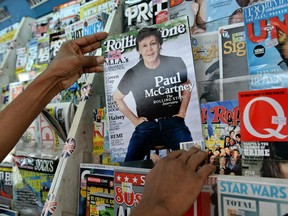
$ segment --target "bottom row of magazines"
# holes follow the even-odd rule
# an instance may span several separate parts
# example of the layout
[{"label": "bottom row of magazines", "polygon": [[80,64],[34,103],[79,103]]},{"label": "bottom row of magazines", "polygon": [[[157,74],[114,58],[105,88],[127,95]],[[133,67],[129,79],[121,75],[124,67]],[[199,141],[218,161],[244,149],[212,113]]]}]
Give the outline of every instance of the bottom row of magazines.
[{"label": "bottom row of magazines", "polygon": [[[215,215],[232,216],[258,216],[279,216],[288,215],[288,181],[284,179],[267,178],[219,175],[212,175],[207,178],[200,194],[198,198],[190,209],[186,212],[185,216],[210,216]],[[145,183],[145,178],[149,171],[149,169],[114,166],[109,166],[93,164],[81,164],[80,169],[80,184],[78,204],[78,215],[102,216],[106,215],[125,216],[129,216],[132,209],[138,205],[141,199]],[[185,188],[185,185],[180,186]]]}]

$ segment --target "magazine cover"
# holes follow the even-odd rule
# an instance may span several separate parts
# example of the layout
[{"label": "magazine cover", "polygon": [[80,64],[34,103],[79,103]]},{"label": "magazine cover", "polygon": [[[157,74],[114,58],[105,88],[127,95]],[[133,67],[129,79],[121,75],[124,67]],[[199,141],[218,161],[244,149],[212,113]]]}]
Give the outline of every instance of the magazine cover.
[{"label": "magazine cover", "polygon": [[54,59],[62,44],[66,41],[66,37],[64,31],[59,31],[57,32],[56,32],[49,34],[49,63],[51,63],[53,59]]},{"label": "magazine cover", "polygon": [[[206,104],[206,110],[202,109],[202,118],[207,119],[207,125],[208,135],[205,139],[206,147],[209,154],[208,158],[209,162],[215,164],[217,168],[215,174],[219,174],[240,175],[242,174],[241,164],[241,160],[243,148],[241,142],[240,125],[240,121],[238,101],[234,100],[235,101],[228,101],[210,102]],[[203,116],[206,112],[207,114],[206,118]]]},{"label": "magazine cover", "polygon": [[200,193],[197,199],[194,203],[192,207],[186,212],[184,216],[218,216],[217,194],[217,175],[212,175],[208,176],[204,183]]},{"label": "magazine cover", "polygon": [[219,27],[218,31],[219,49],[219,53],[220,63],[219,61],[220,69],[220,78],[222,79],[231,78],[248,75],[248,71],[246,51],[246,42],[244,28],[244,23],[238,23],[236,24],[228,25]]},{"label": "magazine cover", "polygon": [[[261,177],[265,176],[268,177],[272,177],[271,172],[263,173],[263,169],[265,165],[266,162],[263,160],[267,160],[267,162],[268,163],[272,163],[274,166],[276,161],[272,162],[270,159],[268,162],[268,159],[272,158],[275,159],[277,155],[273,154],[273,149],[279,149],[279,144],[270,142],[244,142],[243,140],[242,144],[243,148],[242,163],[242,175],[244,176],[257,177]],[[279,173],[275,172],[279,175],[281,174],[279,171]],[[279,166],[278,165],[273,167],[275,168]]]},{"label": "magazine cover", "polygon": [[9,103],[15,99],[24,89],[24,83],[22,82],[13,82],[9,84]]},{"label": "magazine cover", "polygon": [[[200,109],[191,46],[188,22],[186,16],[181,18],[162,23],[149,28],[144,28],[126,33],[109,37],[102,43],[102,49],[106,56],[104,64],[104,71],[106,103],[108,112],[111,155],[112,162],[117,162],[143,160],[156,145],[164,145],[166,148],[174,150],[179,149],[179,143],[182,142],[196,140],[203,140],[200,113]],[[179,43],[183,44],[179,47]]]},{"label": "magazine cover", "polygon": [[287,215],[288,211],[288,202],[287,195],[288,185],[287,180],[266,178],[261,178],[261,182],[258,178],[245,177],[223,176],[218,176],[217,182],[219,211],[219,216],[245,215],[254,216],[269,216],[273,215],[278,216]]},{"label": "magazine cover", "polygon": [[35,70],[36,68],[37,73],[39,73],[43,71],[47,68],[49,61],[49,57],[50,51],[49,46],[50,48],[49,40],[49,36],[43,36],[45,37],[38,38],[37,41],[37,46],[38,44],[37,51],[37,63]]},{"label": "magazine cover", "polygon": [[[26,162],[26,164],[35,170],[40,169],[37,171],[33,171],[15,167],[13,171],[13,192],[14,208],[22,215],[26,215],[30,213],[30,215],[39,215],[42,210],[52,183],[53,178],[55,173],[56,167],[48,163],[46,164],[44,160],[38,159],[38,164],[36,160],[33,160],[32,164],[35,164],[35,167],[31,166],[31,164],[28,164],[29,161]],[[45,169],[44,173],[41,171]],[[42,168],[46,166],[46,169]]]},{"label": "magazine cover", "polygon": [[[153,24],[153,8],[153,4],[152,0],[126,0],[124,3],[124,32],[127,32],[149,26]],[[157,13],[158,12],[154,12],[156,15]]]},{"label": "magazine cover", "polygon": [[7,216],[18,216],[18,211],[16,211],[9,209],[1,207],[0,208],[0,215]]},{"label": "magazine cover", "polygon": [[168,13],[169,8],[168,7],[168,0],[162,0],[154,1],[152,0],[153,8],[153,24],[157,24],[168,21],[169,18]]},{"label": "magazine cover", "polygon": [[81,216],[85,216],[86,214],[87,191],[87,180],[86,175],[95,174],[99,176],[114,176],[114,169],[118,167],[117,166],[113,166],[97,164],[82,163],[80,164],[79,179],[79,186],[78,191],[79,189],[78,206],[78,213],[77,215]]},{"label": "magazine cover", "polygon": [[93,15],[101,13],[104,13],[108,15],[112,12],[115,6],[114,0],[96,0],[91,1],[81,5],[80,8],[80,20]]},{"label": "magazine cover", "polygon": [[288,69],[288,57],[286,53],[288,37],[288,27],[285,23],[288,12],[287,8],[288,4],[288,0],[276,0],[270,3],[262,2],[244,8],[244,19],[247,49],[247,55],[249,71],[249,74],[252,75],[250,81],[250,89],[261,89],[287,87],[288,85],[288,76],[282,72]]},{"label": "magazine cover", "polygon": [[240,120],[242,125],[241,129],[242,141],[288,141],[288,126],[287,122],[288,112],[288,105],[287,101],[288,95],[288,88],[279,88],[277,89],[273,89],[259,90],[240,92],[238,96],[241,116]]},{"label": "magazine cover", "polygon": [[168,11],[168,15],[170,20],[173,19],[178,18],[182,16],[187,16],[188,18],[188,22],[191,29],[194,25],[195,21],[196,14],[197,16],[198,8],[197,3],[193,0],[188,0],[190,1],[184,0],[179,0],[181,1],[175,0],[168,0],[168,4],[169,6]]},{"label": "magazine cover", "polygon": [[87,196],[86,205],[86,216],[100,216],[113,215],[114,213],[114,175],[102,175],[92,174],[88,174],[84,177],[86,177]]},{"label": "magazine cover", "polygon": [[53,8],[53,15],[51,21],[50,19],[49,28],[49,33],[52,33],[60,31],[65,29],[65,27],[79,20],[80,19],[79,15],[80,9],[80,0],[71,0],[66,3],[62,4],[61,4]]},{"label": "magazine cover", "polygon": [[220,84],[219,80],[220,76],[219,71],[219,49],[218,36],[216,31],[213,32],[210,32],[199,34],[192,35],[192,43],[194,64],[196,75],[197,84],[199,96],[200,103],[210,102],[215,101],[220,101]]},{"label": "magazine cover", "polygon": [[10,91],[9,89],[10,85],[8,84],[6,85],[2,85],[1,100],[1,110],[3,110],[10,102],[9,97],[10,99]]},{"label": "magazine cover", "polygon": [[38,43],[37,39],[31,39],[27,44],[27,52],[28,54],[26,66],[25,70],[28,72],[33,71],[37,62],[38,48]]},{"label": "magazine cover", "polygon": [[125,167],[122,167],[115,169],[114,178],[114,216],[129,216],[132,209],[140,203],[144,188],[145,182],[145,178],[148,173],[151,170],[149,169]]},{"label": "magazine cover", "polygon": [[[237,22],[243,22],[243,18],[241,6],[242,7],[248,6],[249,0],[245,1],[233,0],[232,1],[224,0],[217,1],[211,0],[198,0],[200,8],[199,12],[200,17],[202,17],[202,13],[206,14],[206,31],[210,32],[211,31],[217,31],[218,27],[231,24]],[[202,4],[206,6],[206,11],[201,11]]]},{"label": "magazine cover", "polygon": [[27,60],[27,48],[25,47],[21,47],[16,50],[16,74],[18,78],[18,74],[25,72],[27,71],[25,71]]},{"label": "magazine cover", "polygon": [[12,199],[13,197],[13,192],[12,175],[13,175],[12,168],[13,168],[12,165],[8,165],[0,164],[0,196],[8,199]]}]

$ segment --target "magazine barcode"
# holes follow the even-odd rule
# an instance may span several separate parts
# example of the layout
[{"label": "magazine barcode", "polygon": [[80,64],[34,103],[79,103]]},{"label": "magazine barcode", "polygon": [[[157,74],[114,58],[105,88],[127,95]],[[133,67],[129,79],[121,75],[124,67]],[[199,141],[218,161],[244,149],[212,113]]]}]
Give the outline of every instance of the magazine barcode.
[{"label": "magazine barcode", "polygon": [[180,149],[187,150],[194,146],[194,143],[192,142],[183,142],[181,143],[180,144]]}]

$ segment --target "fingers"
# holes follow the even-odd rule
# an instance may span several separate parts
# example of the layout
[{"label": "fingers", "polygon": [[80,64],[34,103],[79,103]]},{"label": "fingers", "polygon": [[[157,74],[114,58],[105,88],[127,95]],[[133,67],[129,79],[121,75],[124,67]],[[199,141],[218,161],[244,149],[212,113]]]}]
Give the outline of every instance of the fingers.
[{"label": "fingers", "polygon": [[194,171],[196,171],[202,162],[207,158],[208,154],[207,152],[202,150],[198,150],[195,154],[192,154],[189,158],[187,162],[188,166]]},{"label": "fingers", "polygon": [[102,65],[104,62],[104,57],[102,56],[82,56],[80,61],[83,67],[89,68],[90,67],[94,67],[100,65]]},{"label": "fingers", "polygon": [[101,32],[97,33],[94,34],[90,35],[89,35],[79,38],[75,39],[74,42],[81,47],[85,47],[95,43],[102,40],[106,38],[108,34],[105,32]]},{"label": "fingers", "polygon": [[190,148],[188,151],[186,151],[179,157],[179,159],[183,160],[184,164],[185,162],[186,164],[189,159],[190,158],[199,151],[199,149],[195,147]]},{"label": "fingers", "polygon": [[167,154],[166,158],[169,159],[175,159],[182,155],[182,154],[186,152],[187,151],[183,150],[179,149],[181,150],[172,151],[171,153]]},{"label": "fingers", "polygon": [[200,179],[204,180],[216,170],[216,166],[212,164],[205,164],[204,166],[200,167],[198,171],[197,170],[197,174],[202,178]]}]

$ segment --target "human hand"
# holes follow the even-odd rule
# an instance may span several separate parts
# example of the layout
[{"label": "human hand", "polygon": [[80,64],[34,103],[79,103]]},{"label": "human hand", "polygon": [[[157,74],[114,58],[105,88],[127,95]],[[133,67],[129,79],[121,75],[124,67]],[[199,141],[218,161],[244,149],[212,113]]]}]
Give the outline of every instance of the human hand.
[{"label": "human hand", "polygon": [[75,40],[66,41],[61,47],[57,54],[44,73],[53,73],[57,80],[55,81],[58,83],[59,91],[63,90],[69,87],[84,73],[103,72],[103,68],[104,56],[84,56],[84,54],[88,53],[97,49],[101,46],[101,41],[107,37],[107,32],[102,32],[94,34],[90,35],[75,39]]},{"label": "human hand", "polygon": [[201,167],[198,166],[205,160],[208,155],[208,153],[197,148],[193,147],[187,151],[183,150],[174,151],[170,153],[164,158],[160,159],[152,170],[148,174],[145,179],[145,185],[143,195],[140,203],[132,212],[131,216],[157,215],[174,216],[183,215],[192,205],[197,198],[201,190],[205,180],[210,174],[216,170],[215,166],[211,164],[206,164]]}]

